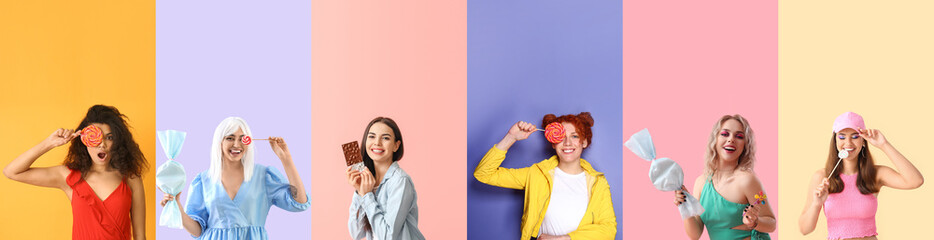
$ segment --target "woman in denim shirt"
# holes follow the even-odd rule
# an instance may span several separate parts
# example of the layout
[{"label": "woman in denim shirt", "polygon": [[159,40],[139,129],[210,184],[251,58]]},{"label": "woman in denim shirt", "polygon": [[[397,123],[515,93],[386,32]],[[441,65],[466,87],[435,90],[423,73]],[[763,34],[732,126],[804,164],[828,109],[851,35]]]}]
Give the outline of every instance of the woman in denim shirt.
[{"label": "woman in denim shirt", "polygon": [[[353,239],[360,239],[364,237],[370,240],[425,239],[417,227],[418,221],[417,195],[411,177],[396,163],[403,157],[403,143],[401,133],[396,123],[391,118],[377,117],[369,123],[363,137],[361,151],[362,158],[366,169],[362,171],[354,170],[348,167],[346,175],[349,183],[355,190],[349,211],[348,228]],[[378,183],[376,179],[381,179]]]}]

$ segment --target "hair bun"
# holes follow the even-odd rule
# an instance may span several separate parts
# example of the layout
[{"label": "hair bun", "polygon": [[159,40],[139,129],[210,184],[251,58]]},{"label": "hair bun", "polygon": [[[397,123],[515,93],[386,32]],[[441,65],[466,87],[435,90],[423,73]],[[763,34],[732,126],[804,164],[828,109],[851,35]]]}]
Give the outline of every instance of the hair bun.
[{"label": "hair bun", "polygon": [[589,127],[592,127],[594,124],[594,120],[589,112],[582,112],[576,116],[585,124]]},{"label": "hair bun", "polygon": [[548,114],[543,117],[542,124],[541,126],[544,127],[553,122],[557,120],[557,116],[556,116],[553,114]]}]

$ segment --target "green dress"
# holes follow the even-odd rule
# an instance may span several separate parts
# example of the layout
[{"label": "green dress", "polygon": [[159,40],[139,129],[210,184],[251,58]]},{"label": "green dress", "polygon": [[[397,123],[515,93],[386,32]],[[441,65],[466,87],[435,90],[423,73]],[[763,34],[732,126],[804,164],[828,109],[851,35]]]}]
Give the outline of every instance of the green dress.
[{"label": "green dress", "polygon": [[741,204],[728,201],[719,194],[713,186],[712,180],[708,178],[704,185],[699,201],[704,208],[704,212],[700,216],[707,229],[709,238],[713,240],[741,240],[749,237],[753,240],[757,240],[770,239],[769,235],[755,230],[748,231],[732,229],[731,228],[743,224],[742,218],[744,208],[749,204]]}]

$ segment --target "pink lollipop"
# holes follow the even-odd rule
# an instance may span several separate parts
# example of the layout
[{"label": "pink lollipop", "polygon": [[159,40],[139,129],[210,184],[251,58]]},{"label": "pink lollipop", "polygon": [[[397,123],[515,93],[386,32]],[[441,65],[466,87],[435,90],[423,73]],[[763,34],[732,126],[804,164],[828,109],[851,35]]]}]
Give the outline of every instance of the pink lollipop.
[{"label": "pink lollipop", "polygon": [[544,130],[546,139],[552,143],[559,143],[563,141],[565,137],[565,128],[561,123],[557,122],[553,122],[548,124]]},{"label": "pink lollipop", "polygon": [[92,147],[96,147],[101,144],[103,139],[102,130],[98,127],[94,125],[89,125],[79,132],[81,136],[81,141],[87,146]]}]

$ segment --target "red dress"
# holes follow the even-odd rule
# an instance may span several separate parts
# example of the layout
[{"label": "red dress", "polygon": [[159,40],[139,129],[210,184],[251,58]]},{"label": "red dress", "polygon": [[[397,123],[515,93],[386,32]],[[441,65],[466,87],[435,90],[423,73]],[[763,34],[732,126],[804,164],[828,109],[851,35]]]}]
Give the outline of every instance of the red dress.
[{"label": "red dress", "polygon": [[82,177],[80,172],[72,170],[66,179],[73,192],[71,201],[73,213],[73,223],[72,240],[96,240],[100,239],[113,240],[127,240],[131,239],[130,211],[132,203],[132,193],[125,180],[108,196],[102,201]]}]

